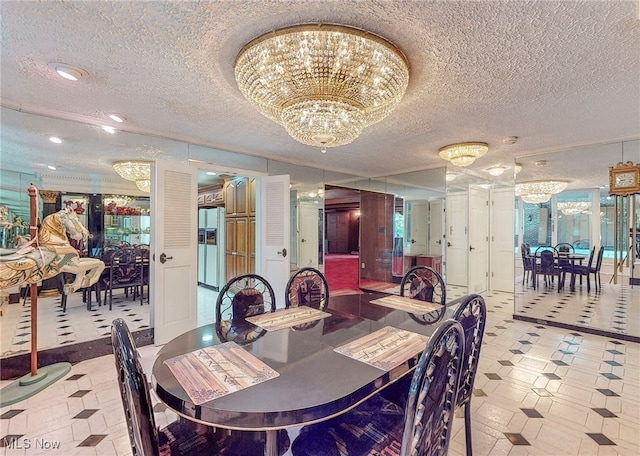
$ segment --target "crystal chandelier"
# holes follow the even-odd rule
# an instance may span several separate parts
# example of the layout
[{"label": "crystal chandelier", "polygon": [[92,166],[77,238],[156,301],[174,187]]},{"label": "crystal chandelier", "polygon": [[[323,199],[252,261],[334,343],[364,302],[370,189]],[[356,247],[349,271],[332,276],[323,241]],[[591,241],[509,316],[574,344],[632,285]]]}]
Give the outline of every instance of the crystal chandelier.
[{"label": "crystal chandelier", "polygon": [[151,173],[151,161],[133,160],[128,161],[121,161],[115,162],[113,166],[116,172],[124,179],[133,181],[144,180],[149,180]]},{"label": "crystal chandelier", "polygon": [[137,188],[141,191],[146,193],[150,193],[150,180],[148,179],[141,179],[135,181]]},{"label": "crystal chandelier", "polygon": [[259,112],[285,128],[290,136],[301,143],[321,148],[324,153],[327,148],[349,144],[359,136],[364,128],[378,122],[390,114],[402,98],[408,85],[409,73],[407,60],[398,48],[383,38],[366,31],[342,25],[328,24],[303,24],[270,32],[252,40],[238,54],[235,64],[235,76],[240,90]]},{"label": "crystal chandelier", "polygon": [[462,167],[471,165],[476,159],[485,155],[488,151],[488,144],[483,142],[467,142],[463,143],[453,144],[443,147],[439,150],[439,154],[442,159],[450,161],[453,165]]},{"label": "crystal chandelier", "polygon": [[558,209],[565,215],[576,215],[582,213],[587,213],[590,209],[591,203],[584,201],[569,201],[567,202],[558,202],[557,205]]},{"label": "crystal chandelier", "polygon": [[555,180],[550,180],[548,181],[533,181],[518,183],[515,187],[515,195],[521,197],[524,202],[534,204],[538,204],[548,202],[553,194],[556,194],[561,192],[567,187],[568,183],[567,181]]}]

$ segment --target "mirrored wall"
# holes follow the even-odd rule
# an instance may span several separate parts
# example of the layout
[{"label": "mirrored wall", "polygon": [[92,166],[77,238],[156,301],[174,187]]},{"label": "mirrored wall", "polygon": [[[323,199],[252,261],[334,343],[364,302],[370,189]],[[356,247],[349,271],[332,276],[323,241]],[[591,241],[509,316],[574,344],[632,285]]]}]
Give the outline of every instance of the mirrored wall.
[{"label": "mirrored wall", "polygon": [[[522,319],[575,327],[598,333],[615,334],[621,337],[640,337],[639,315],[636,303],[640,301],[640,288],[633,278],[640,275],[640,253],[629,250],[632,225],[640,226],[640,219],[631,220],[632,206],[640,198],[631,196],[617,199],[609,195],[609,168],[620,162],[640,163],[640,141],[629,141],[580,148],[559,152],[518,157],[516,161],[522,164],[524,170],[516,176],[516,183],[535,181],[565,180],[568,184],[566,189],[549,197],[547,201],[531,203],[523,201],[522,197],[516,198],[516,272],[514,317]],[[529,261],[529,268],[540,268],[541,250],[569,251],[565,260],[560,252],[557,268],[547,277],[540,269],[536,275],[524,270]],[[523,254],[528,246],[530,253],[529,260]],[[598,263],[598,254],[602,248],[602,261]],[[616,235],[622,242],[615,247]],[[593,272],[585,275],[590,264]],[[598,278],[602,285],[596,287]]]}]

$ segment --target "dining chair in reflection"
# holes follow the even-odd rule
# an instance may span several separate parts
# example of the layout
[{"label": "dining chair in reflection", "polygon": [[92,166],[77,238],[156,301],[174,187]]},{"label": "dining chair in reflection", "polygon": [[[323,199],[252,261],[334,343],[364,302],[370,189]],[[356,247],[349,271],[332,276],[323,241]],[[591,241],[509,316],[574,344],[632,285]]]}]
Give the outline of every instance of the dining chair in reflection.
[{"label": "dining chair in reflection", "polygon": [[317,269],[309,267],[305,267],[294,273],[290,278],[286,286],[285,295],[285,308],[294,307],[303,305],[322,310],[328,305],[329,297],[329,290],[325,276]]},{"label": "dining chair in reflection", "polygon": [[442,276],[432,268],[427,266],[417,266],[410,269],[403,277],[400,284],[400,296],[404,296],[415,299],[446,305],[446,287]]},{"label": "dining chair in reflection", "polygon": [[471,401],[476,373],[478,368],[478,364],[486,322],[486,303],[482,296],[475,294],[466,297],[454,313],[453,318],[460,323],[463,329],[465,338],[465,345],[462,366],[460,370],[461,378],[456,403],[457,407],[464,407],[466,451],[467,456],[472,456],[471,409]]},{"label": "dining chair in reflection", "polygon": [[595,264],[594,266],[595,249],[595,245],[591,252],[589,261],[587,265],[576,265],[573,267],[571,279],[571,284],[572,290],[575,286],[575,276],[585,276],[587,283],[587,290],[589,293],[591,284],[590,280],[590,276],[593,275],[596,292],[601,289],[601,283],[600,270],[602,265],[604,249],[604,246],[601,246],[595,259]]},{"label": "dining chair in reflection", "polygon": [[225,284],[219,293],[216,304],[216,321],[219,322],[226,320],[233,321],[243,321],[247,317],[261,314],[267,312],[274,312],[276,309],[276,300],[274,292],[268,281],[264,278],[256,274],[246,274],[235,277]]},{"label": "dining chair in reflection", "polygon": [[539,284],[539,277],[541,274],[544,278],[545,287],[553,286],[556,276],[560,277],[560,271],[557,260],[558,258],[558,254],[555,248],[551,246],[539,246],[536,250],[535,254],[534,273],[535,281],[534,288],[537,288]]},{"label": "dining chair in reflection", "polygon": [[529,244],[524,244],[524,242],[521,246],[521,253],[523,268],[523,281],[522,283],[524,287],[526,281],[532,278],[532,274],[534,269],[535,258],[532,258]]},{"label": "dining chair in reflection", "polygon": [[378,393],[350,411],[327,421],[303,427],[291,446],[292,456],[335,456],[346,454],[351,456],[378,455],[427,455],[431,456],[446,455],[450,440],[464,350],[464,334],[460,323],[450,319],[442,323],[431,337],[415,369],[405,404],[396,404]]},{"label": "dining chair in reflection", "polygon": [[[152,403],[147,378],[142,368],[133,338],[124,319],[115,319],[112,325],[111,336],[120,392],[132,450],[134,456],[196,456],[212,454],[246,455],[264,454],[265,439],[264,434],[218,430],[184,419],[173,422],[161,430],[156,427]],[[281,434],[282,447],[279,454],[287,451],[289,443],[285,430]]]}]

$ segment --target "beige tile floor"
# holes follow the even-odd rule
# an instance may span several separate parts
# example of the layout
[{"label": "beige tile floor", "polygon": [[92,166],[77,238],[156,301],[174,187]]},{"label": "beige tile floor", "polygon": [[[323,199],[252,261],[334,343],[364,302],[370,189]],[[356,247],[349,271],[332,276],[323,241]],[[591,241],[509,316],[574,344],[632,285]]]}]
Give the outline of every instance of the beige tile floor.
[{"label": "beige tile floor", "polygon": [[[472,404],[472,423],[475,455],[640,455],[640,344],[537,324],[512,320],[513,293],[487,293],[488,320]],[[75,364],[67,376],[34,397],[8,407],[0,408],[0,455],[131,455],[115,374],[113,357],[109,355]],[[463,418],[456,418],[449,455],[464,455]],[[140,347],[145,369],[149,370],[158,347]],[[158,403],[156,407],[158,425],[165,424],[175,416]],[[23,446],[28,438],[32,448],[10,449],[4,444],[17,435]],[[60,446],[59,450],[35,448],[36,439]],[[295,438],[295,428],[289,434]]]}]

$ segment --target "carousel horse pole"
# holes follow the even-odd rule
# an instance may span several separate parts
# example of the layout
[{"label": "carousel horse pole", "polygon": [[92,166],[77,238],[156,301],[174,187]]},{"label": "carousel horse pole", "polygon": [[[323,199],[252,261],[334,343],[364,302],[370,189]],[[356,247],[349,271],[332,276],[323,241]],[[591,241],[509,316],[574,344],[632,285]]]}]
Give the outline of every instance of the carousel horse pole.
[{"label": "carousel horse pole", "polygon": [[[14,404],[30,397],[43,390],[67,374],[71,369],[71,364],[67,362],[63,362],[50,365],[38,369],[37,344],[37,284],[35,281],[31,286],[31,355],[30,359],[31,365],[31,371],[13,382],[3,387],[0,391],[0,407],[3,407]],[[28,190],[30,201],[30,232],[35,247],[39,246],[37,223],[37,203],[38,193],[36,187],[31,183]]]},{"label": "carousel horse pole", "polygon": [[[31,308],[31,376],[37,376],[38,365],[37,354],[37,283],[32,283],[30,286]],[[34,247],[39,247],[37,220],[37,191],[34,185],[32,183],[28,190],[30,201],[30,231],[31,239],[34,240]]]}]

